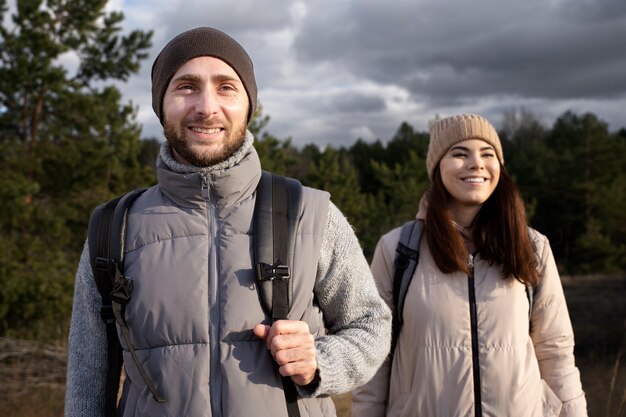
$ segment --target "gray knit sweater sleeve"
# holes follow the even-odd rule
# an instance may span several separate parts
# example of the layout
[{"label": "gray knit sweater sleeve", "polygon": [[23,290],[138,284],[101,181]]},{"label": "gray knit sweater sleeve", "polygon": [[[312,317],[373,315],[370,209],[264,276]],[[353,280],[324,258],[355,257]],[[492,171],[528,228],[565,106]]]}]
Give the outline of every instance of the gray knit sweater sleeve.
[{"label": "gray knit sweater sleeve", "polygon": [[89,250],[86,242],[80,261],[76,277],[72,315],[68,346],[68,359],[67,380],[65,404],[65,417],[104,417],[105,413],[104,396],[104,390],[106,370],[106,333],[104,324],[100,316],[101,299],[96,287],[89,260]]},{"label": "gray knit sweater sleeve", "polygon": [[315,341],[319,375],[319,383],[311,386],[297,388],[302,396],[332,395],[347,392],[367,382],[379,368],[389,351],[391,330],[391,314],[389,308],[380,297],[375,285],[370,269],[358,240],[350,224],[336,206],[330,203],[318,264],[317,278],[314,291],[329,331],[327,335],[319,338]]}]

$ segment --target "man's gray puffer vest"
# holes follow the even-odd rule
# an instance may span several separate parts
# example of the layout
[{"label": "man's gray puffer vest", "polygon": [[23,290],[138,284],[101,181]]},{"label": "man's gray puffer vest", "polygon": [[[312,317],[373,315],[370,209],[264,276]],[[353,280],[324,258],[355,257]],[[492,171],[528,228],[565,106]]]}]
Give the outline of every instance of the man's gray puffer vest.
[{"label": "man's gray puffer vest", "polygon": [[[209,173],[204,178],[197,173],[180,174],[158,166],[159,184],[146,191],[133,205],[129,213],[125,249],[125,274],[134,281],[132,300],[126,307],[126,315],[133,343],[140,361],[166,402],[157,404],[144,384],[128,351],[124,351],[126,377],[120,409],[122,416],[220,417],[225,416],[286,416],[286,406],[279,375],[264,342],[253,335],[252,328],[258,323],[270,321],[260,305],[253,268],[252,222],[256,186],[262,174],[254,148],[234,167]],[[313,295],[319,253],[329,202],[327,193],[305,187],[303,191],[304,206],[296,239],[294,268],[292,272],[294,297],[289,319],[306,321],[314,337],[325,333],[323,318]],[[305,398],[298,401],[302,417],[334,415],[334,407],[330,399]]]}]

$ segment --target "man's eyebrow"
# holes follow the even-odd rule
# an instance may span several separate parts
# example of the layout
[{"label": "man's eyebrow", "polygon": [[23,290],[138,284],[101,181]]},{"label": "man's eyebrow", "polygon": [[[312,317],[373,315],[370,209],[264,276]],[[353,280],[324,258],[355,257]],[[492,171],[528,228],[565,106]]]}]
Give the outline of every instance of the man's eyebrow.
[{"label": "man's eyebrow", "polygon": [[242,83],[240,79],[235,75],[221,74],[217,74],[213,76],[212,77],[212,81],[215,82],[235,82]]},{"label": "man's eyebrow", "polygon": [[[242,83],[240,79],[237,76],[225,74],[216,74],[211,77],[212,81],[217,83],[222,82],[235,82]],[[194,82],[198,82],[202,80],[202,77],[199,75],[191,73],[186,73],[172,79],[173,82],[187,81]]]},{"label": "man's eyebrow", "polygon": [[172,79],[172,82],[177,81],[175,82],[182,81],[194,81],[196,82],[200,80],[201,78],[200,76],[193,74],[181,74],[181,75]]}]

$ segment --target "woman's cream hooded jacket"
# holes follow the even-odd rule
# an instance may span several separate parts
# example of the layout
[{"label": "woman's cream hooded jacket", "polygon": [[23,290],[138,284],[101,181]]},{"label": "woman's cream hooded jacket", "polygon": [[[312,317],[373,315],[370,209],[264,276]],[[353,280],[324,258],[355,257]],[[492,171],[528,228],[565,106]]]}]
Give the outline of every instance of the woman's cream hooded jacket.
[{"label": "woman's cream hooded jacket", "polygon": [[[561,283],[553,255],[547,238],[536,231],[531,231],[540,265],[539,285],[534,291],[532,314],[529,324],[529,301],[523,284],[512,278],[502,279],[498,266],[490,265],[477,254],[474,258],[474,277],[472,281],[465,273],[442,274],[434,262],[425,239],[421,240],[419,262],[407,293],[403,315],[404,322],[395,353],[382,367],[370,382],[353,393],[353,417],[472,416],[479,414],[492,417],[587,416],[586,403],[573,353],[574,338]],[[378,243],[371,266],[380,293],[393,310],[392,287],[395,251],[400,235],[400,227],[384,235]],[[475,321],[470,313],[475,295]],[[477,351],[472,346],[472,332],[477,341]]]}]

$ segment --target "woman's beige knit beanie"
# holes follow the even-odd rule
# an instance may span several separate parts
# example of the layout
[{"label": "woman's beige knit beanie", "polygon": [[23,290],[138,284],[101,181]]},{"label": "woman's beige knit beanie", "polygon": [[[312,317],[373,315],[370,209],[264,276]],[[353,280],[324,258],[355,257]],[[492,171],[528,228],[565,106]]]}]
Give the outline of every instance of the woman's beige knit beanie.
[{"label": "woman's beige knit beanie", "polygon": [[430,139],[426,163],[429,177],[432,179],[435,168],[450,147],[460,142],[471,139],[479,139],[488,143],[494,147],[497,157],[501,164],[504,164],[501,142],[495,129],[491,123],[481,116],[473,114],[461,114],[437,120],[430,126]]}]

